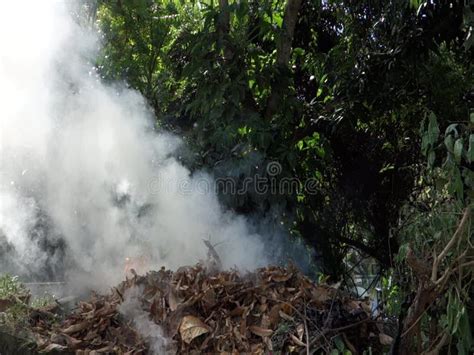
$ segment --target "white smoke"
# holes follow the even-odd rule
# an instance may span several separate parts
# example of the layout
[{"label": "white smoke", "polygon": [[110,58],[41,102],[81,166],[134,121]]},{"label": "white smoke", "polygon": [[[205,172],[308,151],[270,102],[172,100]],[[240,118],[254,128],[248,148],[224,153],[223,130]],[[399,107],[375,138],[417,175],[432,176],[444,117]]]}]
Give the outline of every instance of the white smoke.
[{"label": "white smoke", "polygon": [[[98,47],[95,34],[78,26],[70,17],[66,5],[51,1],[34,1],[27,3],[11,1],[0,4],[0,112],[1,128],[0,155],[0,243],[8,244],[18,271],[41,268],[46,260],[56,262],[54,253],[44,248],[44,240],[32,234],[41,216],[46,216],[49,232],[41,237],[54,244],[61,238],[65,239],[66,262],[66,275],[84,284],[96,282],[106,288],[123,278],[124,257],[148,253],[155,267],[163,265],[173,268],[205,259],[206,250],[202,240],[210,237],[213,242],[225,241],[218,248],[224,266],[252,269],[265,263],[263,243],[258,235],[250,235],[246,219],[222,210],[214,193],[196,190],[197,178],[174,158],[175,151],[182,143],[178,138],[163,132],[154,132],[153,117],[142,96],[122,85],[108,86],[101,82],[91,64]],[[200,172],[199,184],[213,179]]]},{"label": "white smoke", "polygon": [[136,286],[127,290],[124,295],[124,300],[120,305],[118,310],[127,320],[132,321],[133,326],[149,345],[150,349],[149,350],[151,354],[166,354],[167,348],[171,340],[165,337],[162,328],[150,319],[150,313],[142,309],[142,305],[141,298],[143,294],[143,290],[140,287]]}]

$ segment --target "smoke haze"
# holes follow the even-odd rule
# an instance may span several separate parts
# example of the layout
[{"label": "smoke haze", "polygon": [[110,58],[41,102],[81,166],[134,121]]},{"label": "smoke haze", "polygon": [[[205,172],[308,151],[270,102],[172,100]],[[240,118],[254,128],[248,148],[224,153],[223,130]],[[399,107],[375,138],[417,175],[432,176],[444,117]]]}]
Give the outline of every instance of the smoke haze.
[{"label": "smoke haze", "polygon": [[[33,2],[26,4],[11,1],[1,4],[0,19],[0,116],[1,124],[0,163],[0,270],[28,274],[45,272],[54,275],[62,272],[66,278],[91,287],[110,286],[123,278],[124,257],[147,253],[154,267],[163,265],[173,268],[194,263],[206,257],[206,249],[201,240],[211,238],[212,242],[225,241],[217,248],[226,269],[235,266],[249,270],[268,262],[269,253],[260,236],[251,233],[248,222],[243,218],[222,210],[215,194],[195,191],[196,178],[175,157],[176,150],[183,143],[175,136],[154,130],[153,117],[142,96],[119,83],[113,86],[102,84],[92,64],[98,49],[98,41],[93,31],[82,28],[72,21],[65,6],[55,2]],[[204,173],[199,173],[199,180],[213,180]],[[191,187],[184,194],[180,187],[184,184]]]}]

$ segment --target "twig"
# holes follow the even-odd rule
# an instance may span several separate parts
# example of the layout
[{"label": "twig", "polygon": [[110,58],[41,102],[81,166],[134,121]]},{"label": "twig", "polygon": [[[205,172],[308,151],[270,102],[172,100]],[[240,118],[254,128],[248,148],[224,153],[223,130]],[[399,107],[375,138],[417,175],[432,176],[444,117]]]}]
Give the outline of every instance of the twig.
[{"label": "twig", "polygon": [[474,265],[474,261],[466,262],[461,264],[454,268],[454,264],[459,261],[464,257],[465,257],[467,251],[465,251],[455,260],[451,266],[447,268],[441,277],[433,283],[437,286],[442,285],[440,289],[444,288],[444,283],[448,278],[450,276],[457,271],[461,271],[461,269],[467,266]]},{"label": "twig", "polygon": [[352,354],[357,354],[357,351],[354,346],[349,340],[346,334],[344,333],[342,333],[342,337],[347,347],[348,347]]},{"label": "twig", "polygon": [[432,350],[426,352],[423,354],[430,355],[438,355],[440,352],[443,346],[445,345],[449,338],[449,333],[445,331],[441,339]]},{"label": "twig", "polygon": [[217,302],[211,309],[214,309],[225,302],[235,297],[237,297],[248,292],[255,291],[259,290],[261,288],[258,286],[251,286],[239,290],[231,294],[229,294],[224,297]]},{"label": "twig", "polygon": [[[305,307],[305,315],[302,314],[298,309],[288,302],[277,299],[269,299],[269,301],[273,301],[279,303],[287,305],[294,310],[303,321],[304,323],[305,329],[306,335],[307,333],[306,340],[306,355],[310,350],[311,344],[309,338],[309,333],[307,325],[307,321],[309,320],[315,327],[320,333],[318,338],[324,337],[323,331],[320,331],[319,328],[316,323],[312,321],[307,317],[306,312],[306,304]],[[301,354],[304,354],[305,352],[302,351]]]},{"label": "twig", "polygon": [[474,265],[474,261],[469,261],[471,262],[467,262],[459,265],[459,266],[454,270],[459,269],[463,268],[467,266]]},{"label": "twig", "polygon": [[331,304],[328,314],[328,315],[325,321],[323,326],[326,328],[331,320],[332,320],[331,318],[333,306],[336,299],[337,295],[339,291],[340,290],[336,289],[336,293],[335,291],[332,299]]},{"label": "twig", "polygon": [[123,295],[121,293],[116,286],[115,288],[114,286],[114,289],[119,297],[122,303],[124,300]]},{"label": "twig", "polygon": [[311,341],[309,345],[312,346],[322,337],[326,335],[327,333],[332,332],[339,332],[347,330],[354,327],[359,326],[359,325],[367,322],[371,320],[368,316],[366,319],[359,321],[355,323],[340,327],[336,328],[327,328],[323,330]]},{"label": "twig", "polygon": [[369,290],[378,282],[381,276],[382,272],[381,268],[379,271],[379,272],[374,278],[369,285],[365,290],[360,296],[362,298],[367,292]]},{"label": "twig", "polygon": [[216,263],[218,269],[220,269],[222,267],[222,263],[220,258],[217,252],[211,242],[207,240],[203,240],[204,243],[208,249],[208,255],[209,255],[213,258]]},{"label": "twig", "polygon": [[288,302],[277,299],[268,299],[268,301],[273,301],[275,302],[284,304],[288,306],[295,311],[300,318],[304,320],[309,321],[313,324],[318,331],[319,331],[319,328],[317,324],[305,315],[302,314],[298,309]]},{"label": "twig", "polygon": [[306,311],[306,304],[305,302],[304,308],[305,316],[303,319],[305,329],[306,347],[306,354],[309,355],[310,355],[310,348],[309,341],[310,343],[309,334],[306,318],[307,318]]},{"label": "twig", "polygon": [[417,324],[422,318],[423,316],[431,306],[433,304],[434,300],[433,301],[429,303],[423,311],[418,317],[410,326],[409,328],[402,333],[401,338],[405,337],[405,336],[411,332],[411,331]]},{"label": "twig", "polygon": [[455,232],[449,242],[438,256],[434,258],[433,263],[431,280],[436,284],[438,268],[439,264],[449,251],[455,244],[457,240],[461,235],[464,228],[470,216],[470,208],[466,208],[464,211],[463,216]]}]

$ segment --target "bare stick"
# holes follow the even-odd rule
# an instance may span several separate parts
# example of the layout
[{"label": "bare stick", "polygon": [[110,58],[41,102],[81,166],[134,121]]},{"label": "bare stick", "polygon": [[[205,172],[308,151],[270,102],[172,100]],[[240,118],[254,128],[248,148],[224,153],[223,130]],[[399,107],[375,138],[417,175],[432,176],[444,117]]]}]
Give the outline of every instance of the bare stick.
[{"label": "bare stick", "polygon": [[306,318],[307,318],[306,311],[306,302],[304,306],[305,317],[303,318],[305,330],[306,346],[306,354],[309,355],[310,355],[310,341],[308,328]]},{"label": "bare stick", "polygon": [[450,240],[442,251],[438,256],[434,258],[431,279],[436,284],[438,268],[439,264],[449,251],[456,243],[459,237],[461,236],[465,226],[470,216],[470,208],[466,208],[464,211],[463,216],[454,234]]}]

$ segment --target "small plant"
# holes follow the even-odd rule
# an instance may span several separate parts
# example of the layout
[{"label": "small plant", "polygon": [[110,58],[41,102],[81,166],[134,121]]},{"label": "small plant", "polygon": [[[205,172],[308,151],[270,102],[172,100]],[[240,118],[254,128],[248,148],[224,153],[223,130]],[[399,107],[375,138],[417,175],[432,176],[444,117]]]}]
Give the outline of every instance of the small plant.
[{"label": "small plant", "polygon": [[28,309],[28,304],[30,297],[29,291],[24,286],[18,279],[16,276],[6,275],[0,277],[0,326],[16,329],[25,323]]},{"label": "small plant", "polygon": [[45,293],[44,295],[40,297],[36,297],[32,299],[31,303],[31,307],[34,308],[44,308],[51,305],[55,303],[55,299],[51,294]]},{"label": "small plant", "polygon": [[17,331],[21,329],[27,329],[31,310],[44,308],[54,303],[54,299],[52,295],[46,293],[41,297],[35,297],[33,300],[29,291],[19,280],[17,276],[5,275],[0,277],[0,326],[9,329]]},{"label": "small plant", "polygon": [[25,295],[29,292],[19,280],[17,276],[12,276],[8,274],[0,277],[0,298],[7,298],[13,296]]}]

